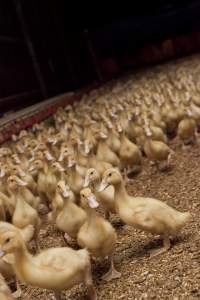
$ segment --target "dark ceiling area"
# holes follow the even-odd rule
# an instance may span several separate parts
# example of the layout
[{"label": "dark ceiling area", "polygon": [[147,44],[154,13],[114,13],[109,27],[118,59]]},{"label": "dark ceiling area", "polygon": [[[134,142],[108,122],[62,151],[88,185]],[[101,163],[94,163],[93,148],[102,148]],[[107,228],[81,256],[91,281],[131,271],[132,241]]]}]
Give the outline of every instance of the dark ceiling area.
[{"label": "dark ceiling area", "polygon": [[101,80],[105,80],[111,77],[116,73],[122,72],[144,64],[148,62],[160,62],[164,56],[158,54],[156,59],[156,52],[158,48],[162,50],[163,43],[170,49],[173,40],[174,53],[164,57],[168,59],[197,51],[200,47],[200,1],[155,1],[148,3],[142,0],[130,5],[117,4],[109,9],[102,5],[94,3],[89,8],[77,2],[69,5],[66,1],[45,0],[41,1],[37,0],[1,0],[0,6],[0,112],[16,109],[23,107],[52,96],[69,91],[79,89]]}]

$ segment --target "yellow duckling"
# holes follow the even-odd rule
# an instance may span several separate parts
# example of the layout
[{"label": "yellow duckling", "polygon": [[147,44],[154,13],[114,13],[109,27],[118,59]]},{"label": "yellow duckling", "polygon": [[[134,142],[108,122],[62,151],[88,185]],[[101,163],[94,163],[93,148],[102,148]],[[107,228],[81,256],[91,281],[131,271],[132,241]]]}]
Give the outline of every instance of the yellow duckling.
[{"label": "yellow duckling", "polygon": [[113,259],[113,254],[117,240],[117,236],[115,231],[111,224],[103,218],[98,215],[95,210],[99,205],[94,195],[89,188],[86,188],[81,191],[81,205],[85,210],[87,214],[87,220],[80,229],[77,238],[78,243],[82,248],[86,248],[90,251],[93,256],[98,257],[103,257],[109,256],[111,264],[109,271],[101,278],[107,281],[111,280],[115,278],[118,278],[122,275],[115,269]]},{"label": "yellow duckling", "polygon": [[120,165],[120,161],[118,156],[117,156],[115,152],[112,151],[109,147],[106,142],[107,136],[103,131],[99,131],[96,135],[96,136],[98,143],[97,152],[96,156],[100,161],[104,161],[109,163],[113,166],[118,166]]},{"label": "yellow duckling", "polygon": [[13,267],[18,278],[24,283],[41,288],[53,290],[55,295],[55,300],[60,300],[61,298],[60,292],[65,289],[69,289],[75,285],[83,282],[88,287],[90,300],[98,300],[94,289],[92,280],[90,260],[88,252],[85,249],[77,251],[67,247],[57,248],[53,248],[45,250],[36,256],[32,256],[28,251],[24,242],[20,236],[14,232],[8,231],[0,236],[0,241],[1,249],[0,256],[2,257],[10,253],[14,255]]},{"label": "yellow duckling", "polygon": [[[18,182],[19,186],[21,186],[20,191],[21,196],[23,197],[26,202],[34,208],[37,209],[40,203],[40,198],[38,196],[34,196],[34,195],[28,187],[28,182],[25,181],[25,175],[22,181],[18,176],[14,175],[12,175],[13,180],[16,182]],[[10,189],[12,189],[10,184],[9,186],[9,182],[11,181],[7,180],[9,188]],[[29,179],[29,176],[28,177]]]},{"label": "yellow duckling", "polygon": [[56,176],[51,170],[49,166],[46,161],[39,159],[33,161],[29,168],[30,173],[31,172],[35,170],[39,171],[38,172],[37,181],[37,188],[40,200],[41,199],[48,207],[50,202],[51,203],[53,195],[54,195],[57,182],[57,178]]},{"label": "yellow duckling", "polygon": [[16,176],[10,176],[8,179],[8,184],[11,190],[15,191],[16,206],[12,217],[12,223],[17,227],[22,229],[29,225],[33,225],[35,229],[34,237],[36,245],[36,248],[39,249],[39,245],[37,240],[41,224],[41,222],[40,218],[36,209],[35,209],[27,202],[26,201],[21,193],[21,187],[25,186],[27,183],[21,180]]},{"label": "yellow duckling", "polygon": [[117,126],[120,137],[120,143],[119,158],[120,156],[121,165],[126,171],[126,178],[128,179],[127,174],[128,176],[128,172],[138,172],[141,170],[142,158],[142,154],[140,150],[137,145],[130,141],[126,136],[120,124],[118,122]]},{"label": "yellow duckling", "polygon": [[70,188],[75,195],[75,196],[79,197],[80,191],[81,190],[84,183],[84,175],[77,166],[76,161],[73,155],[69,155],[68,158],[68,169],[67,174],[68,172],[67,181],[67,182]]},{"label": "yellow duckling", "polygon": [[10,211],[8,209],[8,203],[9,199],[8,201],[9,198],[1,192],[0,193],[0,221],[5,221],[6,219],[6,210]]},{"label": "yellow duckling", "polygon": [[34,195],[35,196],[37,196],[37,185],[33,178],[30,174],[26,172],[18,165],[13,165],[11,168],[11,174],[14,175],[18,176],[23,179],[23,180],[27,182],[27,186]]},{"label": "yellow duckling", "polygon": [[161,235],[163,239],[164,245],[163,249],[160,249],[154,253],[153,252],[153,256],[157,255],[166,251],[170,248],[170,236],[174,236],[185,224],[191,217],[190,213],[186,212],[182,213],[169,206],[165,203],[159,200],[153,198],[141,197],[135,197],[131,196],[127,193],[123,179],[119,171],[113,168],[104,173],[100,188],[99,190],[101,191],[108,187],[109,185],[113,185],[115,189],[115,193],[116,209],[119,214],[120,218],[127,224],[139,229],[149,232],[153,234]]},{"label": "yellow duckling", "polygon": [[188,110],[188,117],[183,118],[179,123],[178,126],[177,132],[177,136],[182,140],[185,145],[192,143],[196,140],[197,134],[197,128],[196,121],[192,118],[192,114],[190,110]]},{"label": "yellow duckling", "polygon": [[149,160],[157,165],[158,169],[163,170],[165,170],[170,164],[170,160],[173,153],[173,152],[168,145],[167,145],[161,141],[156,141],[151,139],[151,131],[147,131],[146,133],[147,137],[145,142],[144,145],[144,150],[145,154]]},{"label": "yellow duckling", "polygon": [[0,184],[1,182],[0,187],[0,191],[6,195],[9,195],[7,188],[7,180],[10,175],[10,167],[6,164],[0,163]]},{"label": "yellow duckling", "polygon": [[56,194],[52,202],[52,206],[55,212],[55,218],[56,226],[62,231],[66,233],[67,234],[63,237],[68,240],[68,235],[69,237],[70,238],[76,238],[79,230],[80,228],[86,220],[86,215],[85,211],[75,204],[75,199],[73,194],[70,190],[69,186],[66,185],[64,181],[59,181],[57,185],[56,192]]},{"label": "yellow duckling", "polygon": [[92,145],[91,145],[89,140],[85,140],[85,152],[87,156],[88,154],[88,164],[91,168],[95,168],[100,174],[101,176],[105,171],[105,170],[112,167],[113,166],[109,163],[104,161],[99,160],[94,153],[93,149],[94,150]]},{"label": "yellow duckling", "polygon": [[[32,238],[34,234],[34,227],[31,225],[29,225],[23,229],[20,229],[9,223],[5,222],[0,222],[0,235],[6,232],[10,231],[18,233],[22,238],[25,242],[27,245]],[[8,280],[12,279],[15,275],[12,265],[13,259],[12,254],[8,254],[1,258],[0,259],[0,273]],[[16,297],[14,298],[20,297],[21,293],[21,289],[18,283],[18,281],[16,281],[16,285],[17,289],[15,293],[13,295]],[[1,300],[2,298],[0,296],[0,298]],[[1,296],[1,292],[0,295]]]},{"label": "yellow duckling", "polygon": [[83,187],[90,187],[97,198],[105,210],[105,215],[106,219],[109,219],[110,213],[115,213],[115,205],[114,194],[114,190],[113,186],[109,186],[108,188],[101,192],[98,192],[101,181],[101,177],[99,173],[96,169],[92,168],[89,168],[86,173],[84,185]]}]

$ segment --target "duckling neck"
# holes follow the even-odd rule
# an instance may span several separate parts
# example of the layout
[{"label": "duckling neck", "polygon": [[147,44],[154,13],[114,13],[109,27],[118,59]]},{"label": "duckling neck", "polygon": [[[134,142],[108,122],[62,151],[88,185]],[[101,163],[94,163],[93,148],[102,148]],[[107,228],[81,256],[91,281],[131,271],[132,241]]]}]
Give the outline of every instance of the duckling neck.
[{"label": "duckling neck", "polygon": [[123,181],[122,181],[116,185],[115,186],[115,195],[116,201],[124,201],[128,195],[127,191],[126,190],[125,185]]},{"label": "duckling neck", "polygon": [[45,174],[47,174],[49,170],[48,165],[45,161],[42,171],[41,169],[41,171]]},{"label": "duckling neck", "polygon": [[21,281],[25,282],[28,284],[39,286],[37,285],[40,284],[41,280],[41,275],[43,276],[44,280],[41,284],[45,286],[45,284],[46,274],[48,277],[48,271],[45,275],[44,273],[44,269],[43,267],[42,269],[40,265],[35,264],[34,259],[34,258],[27,250],[25,244],[21,244],[21,247],[15,251],[14,255],[15,257],[15,261],[13,266],[17,275]]},{"label": "duckling neck", "polygon": [[29,256],[28,251],[27,253],[26,246],[23,244],[25,243],[21,244],[20,248],[17,249],[14,254],[15,258],[15,265],[17,266],[18,264],[21,265],[21,261],[25,259],[25,258]]},{"label": "duckling neck", "polygon": [[85,209],[87,216],[88,224],[91,225],[94,223],[97,215],[95,210],[91,208],[87,208]]},{"label": "duckling neck", "polygon": [[99,178],[95,179],[95,180],[91,182],[91,187],[93,191],[97,192],[100,186],[101,181],[100,178]]}]

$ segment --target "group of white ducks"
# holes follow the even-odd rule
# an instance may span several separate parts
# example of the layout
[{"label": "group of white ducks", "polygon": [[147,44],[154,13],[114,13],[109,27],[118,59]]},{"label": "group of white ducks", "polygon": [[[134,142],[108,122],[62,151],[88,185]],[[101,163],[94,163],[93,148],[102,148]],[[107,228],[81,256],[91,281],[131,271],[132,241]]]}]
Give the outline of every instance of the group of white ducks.
[{"label": "group of white ducks", "polygon": [[[22,130],[18,136],[13,135],[13,142],[0,147],[0,272],[7,282],[16,275],[17,290],[12,296],[4,280],[0,278],[0,299],[10,300],[21,294],[18,280],[28,285],[54,291],[56,300],[61,299],[61,291],[68,289],[77,284],[83,283],[87,286],[89,299],[94,300],[98,298],[93,284],[91,268],[91,258],[109,258],[111,268],[102,277],[103,281],[121,277],[120,273],[115,267],[113,257],[117,240],[117,233],[110,221],[110,214],[117,214],[124,223],[133,227],[163,237],[163,248],[152,252],[152,257],[170,249],[170,238],[174,236],[191,217],[190,212],[180,212],[157,199],[142,197],[135,197],[128,194],[125,184],[131,173],[139,173],[142,169],[144,156],[161,171],[169,167],[172,151],[168,145],[168,135],[177,135],[184,145],[197,142],[197,131],[200,124],[200,84],[196,77],[200,70],[199,64],[193,59],[179,64],[160,67],[141,75],[107,85],[84,96],[81,102],[58,110],[52,119],[40,124],[35,124],[30,131]],[[38,238],[45,211],[49,221],[63,234],[66,244],[70,246],[72,238],[81,249],[76,251],[70,247],[60,247],[40,250]],[[35,243],[35,250],[29,248],[32,239]],[[104,211],[104,215],[97,209],[100,205]]]}]

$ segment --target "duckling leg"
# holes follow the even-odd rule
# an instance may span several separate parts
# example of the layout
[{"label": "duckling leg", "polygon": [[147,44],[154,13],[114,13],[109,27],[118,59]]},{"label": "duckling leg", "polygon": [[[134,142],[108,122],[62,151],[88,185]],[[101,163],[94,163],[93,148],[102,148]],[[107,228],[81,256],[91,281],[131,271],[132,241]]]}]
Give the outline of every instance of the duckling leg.
[{"label": "duckling leg", "polygon": [[105,212],[105,218],[106,220],[110,220],[110,213],[107,209]]},{"label": "duckling leg", "polygon": [[21,297],[22,295],[22,291],[20,285],[18,281],[18,279],[16,279],[16,290],[13,294],[12,292],[12,296],[16,299]]},{"label": "duckling leg", "polygon": [[35,241],[35,244],[36,252],[39,253],[41,252],[40,243],[39,245],[38,237]]},{"label": "duckling leg", "polygon": [[103,280],[108,281],[113,280],[111,279],[116,279],[121,277],[121,273],[116,270],[114,264],[113,256],[110,256],[110,268],[108,272],[101,277]]},{"label": "duckling leg", "polygon": [[90,263],[86,269],[86,271],[84,281],[87,287],[88,291],[88,296],[90,300],[97,300],[97,296],[93,283],[91,271],[91,266]]},{"label": "duckling leg", "polygon": [[160,249],[152,250],[150,256],[150,258],[152,258],[165,252],[169,250],[171,246],[171,244],[169,236],[164,236],[163,241],[163,247]]},{"label": "duckling leg", "polygon": [[127,184],[128,183],[133,181],[128,177],[128,168],[125,168],[124,171],[124,180]]},{"label": "duckling leg", "polygon": [[56,291],[55,290],[54,295],[55,300],[61,300],[61,293]]},{"label": "duckling leg", "polygon": [[66,233],[63,233],[63,240],[64,240],[66,244],[71,245],[73,243],[73,239]]}]

